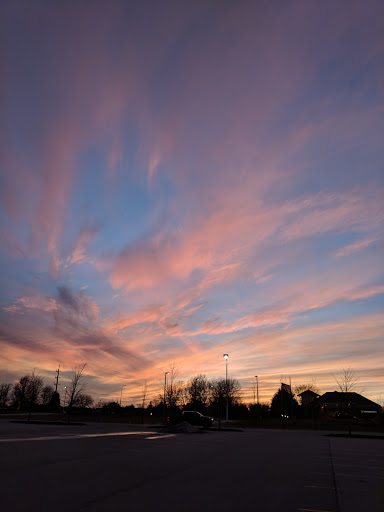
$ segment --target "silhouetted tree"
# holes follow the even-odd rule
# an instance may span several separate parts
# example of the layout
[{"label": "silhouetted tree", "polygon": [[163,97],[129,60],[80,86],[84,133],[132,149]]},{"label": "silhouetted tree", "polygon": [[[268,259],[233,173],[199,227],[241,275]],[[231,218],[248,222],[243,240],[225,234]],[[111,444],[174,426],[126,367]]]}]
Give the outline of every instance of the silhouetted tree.
[{"label": "silhouetted tree", "polygon": [[294,387],[294,391],[295,395],[298,395],[303,392],[308,390],[311,391],[312,391],[317,394],[320,394],[320,390],[319,389],[316,385],[315,383],[309,383],[305,384],[301,384]]},{"label": "silhouetted tree", "polygon": [[70,378],[70,384],[67,391],[68,393],[68,407],[67,405],[68,422],[70,422],[70,416],[72,408],[76,403],[80,396],[83,392],[85,390],[86,384],[84,380],[85,376],[84,371],[86,364],[87,363],[83,363],[83,364],[76,366],[73,370],[72,376]]},{"label": "silhouetted tree", "polygon": [[187,384],[185,389],[186,393],[186,399],[189,404],[196,410],[204,410],[207,406],[210,394],[210,383],[205,375],[199,375],[191,379]]},{"label": "silhouetted tree", "polygon": [[228,379],[226,382],[226,379],[217,379],[211,381],[210,386],[210,402],[213,406],[215,404],[221,403],[224,398],[228,395],[229,405],[235,404],[241,402],[241,386],[238,380],[234,379]]},{"label": "silhouetted tree", "polygon": [[270,411],[269,410],[269,405],[267,404],[258,404],[252,403],[248,405],[249,411],[249,416],[252,418],[263,418],[268,417]]},{"label": "silhouetted tree", "polygon": [[73,404],[74,407],[85,408],[92,407],[94,401],[90,395],[81,393],[77,395],[76,399]]},{"label": "silhouetted tree", "polygon": [[[182,381],[174,381],[167,385],[165,397],[167,406],[169,408],[177,408],[182,404],[184,391],[184,385]],[[162,399],[162,395],[158,398]]]},{"label": "silhouetted tree", "polygon": [[41,391],[41,402],[43,406],[47,406],[50,405],[53,395],[55,392],[54,388],[52,386],[46,385],[48,386],[44,386]]},{"label": "silhouetted tree", "polygon": [[120,411],[121,408],[119,403],[117,402],[107,402],[109,403],[104,403],[102,406],[102,413],[108,415],[115,414]]},{"label": "silhouetted tree", "polygon": [[12,386],[12,384],[8,383],[4,383],[0,384],[0,407],[4,408],[5,407],[7,406],[10,393]]},{"label": "silhouetted tree", "polygon": [[43,380],[40,376],[35,374],[33,371],[30,377],[28,385],[26,391],[26,397],[28,405],[28,411],[29,413],[28,417],[28,421],[30,420],[31,412],[38,402],[40,398],[43,385]]},{"label": "silhouetted tree", "polygon": [[272,399],[270,411],[272,416],[281,417],[291,417],[296,415],[299,407],[298,403],[293,394],[289,392],[284,389],[279,388],[279,389],[275,394]]},{"label": "silhouetted tree", "polygon": [[355,388],[357,383],[359,379],[356,375],[354,370],[348,367],[348,368],[342,370],[341,375],[335,376],[335,380],[341,392],[351,392]]},{"label": "silhouetted tree", "polygon": [[58,392],[54,391],[54,392],[52,395],[49,405],[49,410],[53,412],[57,412],[61,409],[60,402],[60,395]]},{"label": "silhouetted tree", "polygon": [[26,376],[21,377],[19,381],[14,385],[12,392],[12,402],[14,406],[21,410],[25,409],[27,402],[26,396],[27,388],[29,383],[30,377],[29,375],[24,375]]},{"label": "silhouetted tree", "polygon": [[[182,381],[176,381],[177,377],[178,377],[180,372],[178,366],[173,363],[169,365],[169,375],[165,392],[165,402],[167,407],[172,409],[176,409],[182,404],[184,396],[184,385]],[[159,400],[164,401],[163,395],[159,395]]]},{"label": "silhouetted tree", "polygon": [[18,406],[22,410],[27,410],[29,413],[28,419],[29,421],[31,412],[38,402],[40,398],[41,391],[43,386],[43,380],[40,376],[36,375],[33,370],[32,375],[27,375],[22,377],[15,385],[13,389],[12,396],[12,400],[14,404]]}]

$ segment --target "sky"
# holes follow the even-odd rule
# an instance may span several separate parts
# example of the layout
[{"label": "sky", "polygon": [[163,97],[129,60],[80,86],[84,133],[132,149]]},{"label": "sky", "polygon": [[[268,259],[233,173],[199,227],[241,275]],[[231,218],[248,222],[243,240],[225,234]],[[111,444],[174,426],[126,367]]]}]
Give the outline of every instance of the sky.
[{"label": "sky", "polygon": [[291,379],[292,386],[312,382],[323,392],[336,390],[335,378],[345,368],[353,368],[359,380],[357,390],[375,401],[384,399],[384,260],[383,256],[384,202],[383,88],[384,84],[384,5],[380,0],[268,1],[96,1],[36,2],[7,0],[1,5],[0,162],[0,382],[14,382],[34,369],[50,385],[60,364],[60,393],[75,366],[86,362],[87,391],[96,400],[119,400],[123,385],[123,404],[139,403],[145,381],[149,400],[162,392],[164,373],[174,366],[183,382],[201,373],[210,378],[225,378],[224,352],[228,354],[228,376],[240,380],[245,402],[253,400],[253,388],[258,374],[260,401],[268,401],[281,383]]}]

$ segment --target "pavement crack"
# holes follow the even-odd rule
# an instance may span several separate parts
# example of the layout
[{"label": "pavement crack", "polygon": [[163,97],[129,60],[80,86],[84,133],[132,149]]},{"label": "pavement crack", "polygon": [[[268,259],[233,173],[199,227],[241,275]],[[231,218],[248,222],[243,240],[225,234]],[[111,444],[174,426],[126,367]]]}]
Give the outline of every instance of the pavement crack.
[{"label": "pavement crack", "polygon": [[[341,490],[338,489],[337,486],[335,471],[332,452],[330,439],[328,439],[329,452],[330,456],[332,472],[332,474],[334,485],[336,497],[336,500],[337,512],[340,512],[340,505],[342,504],[339,502],[342,501]],[[340,495],[340,501],[339,499],[339,493]]]}]

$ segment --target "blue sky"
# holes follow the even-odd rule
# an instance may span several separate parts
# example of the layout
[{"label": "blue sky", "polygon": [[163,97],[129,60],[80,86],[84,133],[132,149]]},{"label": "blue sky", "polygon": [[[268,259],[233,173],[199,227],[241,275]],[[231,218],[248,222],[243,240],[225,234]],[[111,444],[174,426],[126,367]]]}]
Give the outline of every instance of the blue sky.
[{"label": "blue sky", "polygon": [[116,399],[124,383],[125,403],[138,403],[145,380],[151,397],[158,395],[166,369],[177,365],[182,381],[200,373],[219,378],[225,370],[223,353],[229,353],[229,374],[241,381],[245,401],[252,399],[254,375],[259,375],[261,399],[269,400],[282,378],[290,375],[293,385],[315,381],[322,392],[336,389],[334,376],[351,366],[365,395],[377,401],[384,396],[383,313],[383,67],[384,45],[380,22],[384,14],[382,2],[372,0],[331,2],[196,2],[67,2],[63,5],[9,1],[2,8],[4,79],[2,83],[0,253],[1,380],[13,382],[34,368],[50,383],[59,362],[63,371],[62,386],[74,366],[87,361],[89,392],[96,399]]}]

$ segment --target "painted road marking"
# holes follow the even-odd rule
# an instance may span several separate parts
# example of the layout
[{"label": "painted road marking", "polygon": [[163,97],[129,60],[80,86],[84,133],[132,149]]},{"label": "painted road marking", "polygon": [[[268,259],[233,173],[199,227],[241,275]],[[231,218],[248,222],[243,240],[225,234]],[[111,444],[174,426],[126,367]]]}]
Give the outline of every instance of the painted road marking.
[{"label": "painted road marking", "polygon": [[151,440],[156,439],[162,439],[166,438],[175,437],[175,434],[167,434],[165,435],[160,435],[148,437],[145,438]]},{"label": "painted road marking", "polygon": [[25,438],[10,438],[0,439],[0,442],[11,442],[34,441],[60,440],[67,439],[74,439],[89,438],[102,437],[121,436],[134,435],[147,436],[153,434],[157,434],[157,432],[147,431],[135,431],[133,432],[120,432],[108,433],[86,434],[69,434],[57,436],[45,436]]}]

